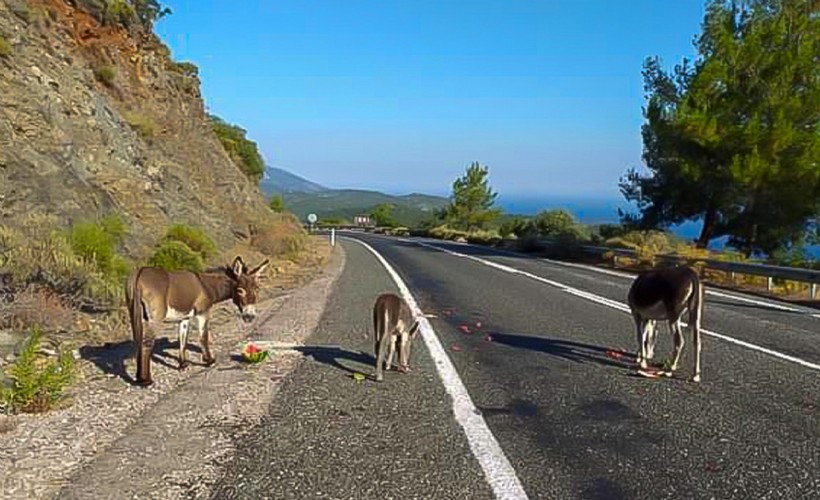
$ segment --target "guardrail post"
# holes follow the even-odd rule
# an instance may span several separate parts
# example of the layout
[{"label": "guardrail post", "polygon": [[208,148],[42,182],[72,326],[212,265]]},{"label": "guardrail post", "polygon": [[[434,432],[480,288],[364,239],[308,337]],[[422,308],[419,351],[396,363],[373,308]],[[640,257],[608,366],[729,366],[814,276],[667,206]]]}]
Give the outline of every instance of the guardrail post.
[{"label": "guardrail post", "polygon": [[817,290],[818,286],[816,282],[811,284],[810,292],[810,296],[811,300],[815,300],[817,297]]},{"label": "guardrail post", "polygon": [[336,242],[335,228],[331,228],[331,232],[330,237],[331,246],[335,246]]},{"label": "guardrail post", "polygon": [[730,277],[732,284],[736,284],[736,273],[734,272],[730,272]]},{"label": "guardrail post", "polygon": [[768,278],[767,276],[767,292],[771,292],[773,288],[773,279],[770,275]]}]

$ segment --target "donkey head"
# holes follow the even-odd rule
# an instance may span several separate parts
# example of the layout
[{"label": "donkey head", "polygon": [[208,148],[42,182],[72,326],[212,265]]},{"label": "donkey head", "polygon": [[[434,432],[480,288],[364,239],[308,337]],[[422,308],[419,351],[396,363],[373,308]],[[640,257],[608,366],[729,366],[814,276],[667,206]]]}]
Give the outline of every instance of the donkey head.
[{"label": "donkey head", "polygon": [[263,274],[269,263],[268,259],[249,272],[247,267],[241,258],[237,256],[234,261],[229,271],[229,274],[235,283],[234,293],[232,299],[237,308],[242,319],[246,322],[251,322],[256,316],[256,311],[255,306],[257,299],[257,293],[259,289],[259,277]]}]

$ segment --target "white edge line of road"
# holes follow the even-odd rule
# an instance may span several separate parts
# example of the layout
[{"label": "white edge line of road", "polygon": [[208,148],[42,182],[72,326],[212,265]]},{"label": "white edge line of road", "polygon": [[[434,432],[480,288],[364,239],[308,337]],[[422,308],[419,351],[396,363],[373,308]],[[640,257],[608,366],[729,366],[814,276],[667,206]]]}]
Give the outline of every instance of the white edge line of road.
[{"label": "white edge line of road", "polygon": [[[820,319],[820,314],[813,314],[807,310],[794,307],[775,302],[755,299],[713,290],[707,290],[706,294],[752,304],[765,306],[784,311],[802,313]],[[538,259],[555,265],[580,269],[591,271],[602,274],[628,279],[634,279],[635,275],[617,271],[584,264],[575,263],[560,261],[553,259],[539,257]],[[499,251],[508,255],[520,257],[520,254],[505,250]]]},{"label": "white edge line of road", "polygon": [[[625,312],[630,313],[628,305],[593,293],[571,287],[567,285],[524,271],[508,266],[469,255],[460,253],[434,245],[415,241],[417,245],[425,246],[458,257],[465,258],[508,273],[521,275],[557,288],[564,292]],[[820,365],[789,355],[702,328],[701,331],[706,335],[756,351],[815,370],[820,371]]]},{"label": "white edge line of road", "polygon": [[433,360],[444,387],[452,399],[455,418],[463,429],[473,454],[479,463],[491,488],[498,499],[517,499],[524,500],[528,498],[518,477],[509,461],[475,405],[461,379],[428,320],[422,312],[408,288],[396,271],[377,250],[368,244],[355,238],[346,238],[361,244],[376,257],[389,274],[417,318],[422,336]]}]

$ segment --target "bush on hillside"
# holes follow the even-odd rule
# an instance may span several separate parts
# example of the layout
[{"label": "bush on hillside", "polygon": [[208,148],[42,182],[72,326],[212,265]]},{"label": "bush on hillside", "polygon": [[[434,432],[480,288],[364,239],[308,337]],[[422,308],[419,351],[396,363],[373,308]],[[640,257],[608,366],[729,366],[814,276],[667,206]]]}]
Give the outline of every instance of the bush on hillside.
[{"label": "bush on hillside", "polygon": [[246,138],[247,131],[235,125],[230,124],[218,117],[213,115],[209,115],[211,122],[212,128],[214,132],[231,159],[248,177],[257,182],[262,176],[265,169],[264,162],[260,154],[256,143]]},{"label": "bush on hillside", "polygon": [[8,57],[12,54],[13,50],[11,45],[4,37],[0,36],[0,57]]},{"label": "bush on hillside", "polygon": [[170,70],[180,74],[187,77],[198,77],[199,73],[199,68],[194,64],[190,62],[184,61],[179,62],[173,61],[169,61],[167,67]]},{"label": "bush on hillside", "polygon": [[116,79],[116,70],[114,67],[105,65],[107,66],[100,66],[94,70],[94,75],[97,80],[102,83],[106,86],[111,87]]},{"label": "bush on hillside", "polygon": [[185,243],[173,240],[166,240],[161,243],[154,254],[149,260],[148,265],[165,269],[171,271],[184,270],[194,272],[200,272],[204,270],[204,264],[201,255],[187,246]]},{"label": "bush on hillside", "polygon": [[69,230],[68,235],[71,246],[75,254],[84,259],[95,264],[103,274],[118,278],[128,273],[128,264],[116,252],[125,234],[125,224],[120,218],[110,216],[97,221],[75,223]]},{"label": "bush on hillside", "polygon": [[284,213],[275,215],[270,219],[251,225],[251,247],[269,257],[283,257],[288,258],[293,257],[302,250],[307,242],[307,237],[295,215]]},{"label": "bush on hillside", "polygon": [[156,135],[158,127],[154,121],[149,117],[134,111],[125,112],[123,116],[128,124],[144,139],[151,139]]},{"label": "bush on hillside", "polygon": [[0,271],[7,273],[11,276],[16,287],[23,287],[29,284],[41,286],[51,291],[68,304],[75,307],[106,308],[118,303],[122,298],[122,280],[129,270],[129,264],[117,251],[125,228],[114,217],[95,222],[83,222],[75,224],[67,230],[55,230],[56,221],[33,216],[27,220],[20,221],[20,227],[0,226]]},{"label": "bush on hillside", "polygon": [[269,204],[269,208],[276,213],[282,213],[284,210],[284,204],[282,195],[277,194],[273,196],[270,200]]},{"label": "bush on hillside", "polygon": [[206,232],[202,229],[198,227],[193,227],[182,224],[175,224],[167,230],[164,241],[177,241],[183,243],[190,249],[199,254],[202,260],[206,261],[217,254],[217,246]]}]

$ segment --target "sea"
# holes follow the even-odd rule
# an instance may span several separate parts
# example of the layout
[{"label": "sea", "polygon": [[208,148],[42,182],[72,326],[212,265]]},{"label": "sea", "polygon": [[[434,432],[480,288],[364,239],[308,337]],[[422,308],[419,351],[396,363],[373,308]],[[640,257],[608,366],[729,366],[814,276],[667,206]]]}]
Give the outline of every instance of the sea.
[{"label": "sea", "polygon": [[[540,211],[545,210],[563,208],[569,210],[582,224],[602,224],[619,222],[618,209],[633,213],[637,209],[625,200],[620,199],[546,196],[542,197],[528,196],[512,196],[506,197],[500,195],[497,202],[508,214],[534,215]],[[687,222],[670,227],[670,231],[685,240],[693,241],[699,236],[703,221],[697,220]],[[727,245],[727,238],[723,237],[710,242],[710,249],[715,250],[725,249]],[[808,257],[815,259],[820,259],[820,245],[807,248]]]}]

